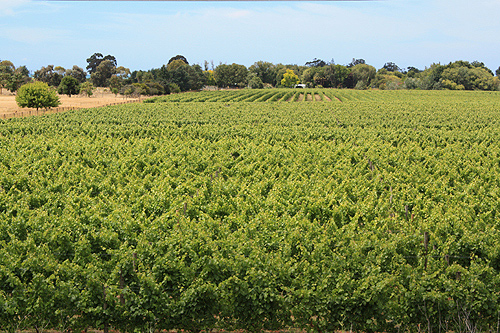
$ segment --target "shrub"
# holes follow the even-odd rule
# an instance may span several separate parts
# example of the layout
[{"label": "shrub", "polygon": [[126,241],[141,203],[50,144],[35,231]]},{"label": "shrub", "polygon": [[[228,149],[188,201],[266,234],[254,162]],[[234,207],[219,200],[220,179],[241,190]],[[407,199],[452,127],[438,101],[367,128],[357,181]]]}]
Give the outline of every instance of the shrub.
[{"label": "shrub", "polygon": [[80,93],[85,94],[89,97],[93,94],[94,87],[92,83],[88,81],[83,83],[82,83],[80,87]]},{"label": "shrub", "polygon": [[180,93],[181,91],[180,87],[175,83],[169,83],[168,85],[168,89],[169,93]]},{"label": "shrub", "polygon": [[367,86],[365,81],[358,81],[356,84],[355,89],[359,90],[363,90],[367,89]]},{"label": "shrub", "polygon": [[404,82],[404,88],[407,89],[421,89],[422,85],[421,80],[417,78],[408,77]]},{"label": "shrub", "polygon": [[17,93],[16,100],[17,104],[21,107],[36,108],[36,109],[43,108],[56,107],[61,104],[59,98],[54,90],[47,85],[49,84],[42,82],[34,82],[23,85],[19,88]]}]

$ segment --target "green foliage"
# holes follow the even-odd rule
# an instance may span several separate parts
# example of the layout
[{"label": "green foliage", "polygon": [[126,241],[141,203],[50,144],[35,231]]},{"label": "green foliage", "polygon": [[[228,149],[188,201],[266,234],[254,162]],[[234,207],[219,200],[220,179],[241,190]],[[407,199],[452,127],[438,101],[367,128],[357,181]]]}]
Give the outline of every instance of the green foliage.
[{"label": "green foliage", "polygon": [[249,67],[249,72],[253,73],[259,77],[263,83],[274,85],[276,84],[275,78],[276,76],[276,67],[277,66],[272,63],[264,61],[258,61],[253,64],[253,65]]},{"label": "green foliage", "polygon": [[462,84],[458,84],[453,81],[445,79],[442,79],[441,82],[443,88],[453,90],[465,90],[465,88]]},{"label": "green foliage", "polygon": [[354,81],[353,83],[356,87],[357,89],[361,89],[357,87],[369,87],[371,83],[371,81],[375,79],[376,72],[377,72],[375,68],[372,66],[365,64],[360,63],[356,65],[351,68],[351,72],[353,76]]},{"label": "green foliage", "polygon": [[87,73],[81,68],[75,65],[70,69],[66,70],[65,76],[71,76],[78,80],[79,83],[84,83],[86,80]]},{"label": "green foliage", "polygon": [[112,92],[114,90],[118,92],[122,88],[123,84],[123,79],[120,77],[116,75],[112,75],[108,82],[108,85]]},{"label": "green foliage", "polygon": [[481,90],[499,90],[500,86],[500,82],[497,77],[494,77],[487,69],[479,67],[474,67],[470,68],[466,67],[451,67],[444,70],[441,75],[441,82],[445,88],[452,89]]},{"label": "green foliage", "polygon": [[243,65],[233,63],[232,65],[221,64],[215,68],[214,72],[214,76],[218,86],[221,87],[243,87],[247,86],[248,69]]},{"label": "green foliage", "polygon": [[181,91],[180,87],[175,83],[170,83],[168,86],[168,93],[173,94],[180,93]]},{"label": "green foliage", "polygon": [[167,70],[172,71],[173,71],[182,66],[186,66],[188,64],[182,60],[178,59],[175,60],[171,61],[170,61],[167,66]]},{"label": "green foliage", "polygon": [[285,75],[284,73],[283,78],[281,81],[281,85],[288,88],[293,87],[300,82],[299,78],[291,69],[287,69]]},{"label": "green foliage", "polygon": [[94,85],[94,86],[99,87],[105,87],[109,84],[109,80],[116,72],[116,63],[111,60],[102,60],[96,68],[92,72],[90,79]]},{"label": "green foliage", "polygon": [[182,61],[184,65],[185,64],[189,65],[187,58],[182,55],[177,55],[169,59],[168,65],[176,61]]},{"label": "green foliage", "polygon": [[104,61],[109,61],[113,67],[117,67],[117,61],[115,57],[111,55],[108,55],[104,56],[100,53],[94,53],[92,56],[87,59],[86,60],[88,64],[86,68],[89,72],[91,75],[95,73],[100,64]]},{"label": "green foliage", "polygon": [[264,85],[260,77],[252,73],[249,77],[248,82],[248,86],[252,89],[261,89],[265,86]]},{"label": "green foliage", "polygon": [[61,81],[61,82],[58,88],[58,93],[61,94],[65,94],[71,97],[71,95],[76,95],[80,93],[80,84],[78,80],[71,76],[65,76]]},{"label": "green foliage", "polygon": [[[249,89],[238,91],[188,93],[158,97],[156,103],[133,104],[0,121],[0,329],[7,331],[38,330],[74,331],[111,329],[123,332],[182,330],[196,332],[209,329],[258,331],[294,328],[318,332],[347,331],[371,332],[418,331],[463,331],[466,326],[481,331],[495,330],[498,324],[500,285],[500,225],[498,221],[499,190],[500,110],[499,92],[457,91],[388,91]],[[325,93],[333,103],[248,103],[235,100],[269,100],[281,93]]]},{"label": "green foliage", "polygon": [[359,64],[366,64],[365,60],[363,59],[357,59],[353,58],[351,62],[345,67],[350,68],[351,68]]},{"label": "green foliage", "polygon": [[212,70],[208,70],[203,72],[205,76],[206,85],[211,86],[215,86],[216,84],[215,78],[214,75],[214,71]]},{"label": "green foliage", "polygon": [[3,88],[7,88],[9,91],[14,92],[22,85],[30,81],[29,72],[26,66],[22,66],[15,68],[14,64],[7,60],[3,60],[5,61],[0,61],[0,95]]},{"label": "green foliage", "polygon": [[57,107],[60,103],[59,98],[54,90],[49,87],[46,83],[42,82],[34,82],[23,85],[19,88],[16,97],[16,101],[19,106],[23,108],[25,107],[38,109],[43,108]]},{"label": "green foliage", "polygon": [[493,76],[493,72],[484,65],[484,63],[475,61],[471,63],[464,61],[457,61],[446,65],[434,64],[423,72],[415,76],[421,79],[422,89],[440,89],[444,88],[453,90],[457,89],[474,90],[485,90],[494,91],[500,89],[500,80]]},{"label": "green foliage", "polygon": [[64,75],[64,71],[60,72],[55,69],[53,65],[49,65],[46,67],[42,67],[41,69],[34,72],[34,79],[38,81],[47,83],[49,85],[54,87],[58,87]]},{"label": "green foliage", "polygon": [[179,60],[174,60],[167,66],[163,66],[158,72],[158,78],[168,93],[170,84],[175,84],[179,87],[181,91],[198,90],[202,88],[206,83],[206,77],[199,65],[192,65],[192,66],[185,64],[182,60],[178,59]]},{"label": "green foliage", "polygon": [[372,87],[384,90],[386,89],[389,90],[401,89],[403,86],[403,82],[400,76],[395,74],[400,72],[393,72],[389,71],[382,67],[377,73],[371,84]]},{"label": "green foliage", "polygon": [[389,72],[400,72],[401,70],[395,63],[391,62],[388,62],[384,64],[383,69],[387,70]]},{"label": "green foliage", "polygon": [[422,87],[421,79],[410,77],[408,77],[404,82],[404,88],[407,89],[421,89]]},{"label": "green foliage", "polygon": [[89,97],[93,95],[94,86],[93,85],[91,82],[88,81],[83,83],[80,86],[80,92],[83,93]]}]

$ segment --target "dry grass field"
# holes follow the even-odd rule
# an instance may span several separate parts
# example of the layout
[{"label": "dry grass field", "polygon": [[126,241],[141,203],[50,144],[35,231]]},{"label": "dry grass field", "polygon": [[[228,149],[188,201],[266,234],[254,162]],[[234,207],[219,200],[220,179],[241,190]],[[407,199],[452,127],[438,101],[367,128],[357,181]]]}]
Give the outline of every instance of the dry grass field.
[{"label": "dry grass field", "polygon": [[[67,95],[59,95],[61,103],[58,109],[75,108],[90,108],[103,106],[115,103],[121,103],[140,100],[136,98],[127,98],[120,95],[116,96],[108,91],[100,90],[97,91],[90,97],[80,95],[68,97]],[[0,97],[0,118],[4,115],[9,115],[15,113],[34,111],[36,109],[20,108],[15,101],[15,95],[4,89]]]}]

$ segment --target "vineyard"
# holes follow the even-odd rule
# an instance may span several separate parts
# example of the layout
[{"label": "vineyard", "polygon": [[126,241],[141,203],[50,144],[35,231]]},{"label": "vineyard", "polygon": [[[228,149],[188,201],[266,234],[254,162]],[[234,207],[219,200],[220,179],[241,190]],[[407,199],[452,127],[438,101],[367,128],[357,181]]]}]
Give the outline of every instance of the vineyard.
[{"label": "vineyard", "polygon": [[361,91],[354,91],[335,89],[258,89],[253,90],[247,89],[241,90],[233,90],[213,91],[193,92],[154,97],[146,101],[147,103],[168,102],[288,102],[292,101],[297,102],[301,101],[306,102],[332,102],[330,101],[339,102],[353,100],[370,100],[374,98],[383,98],[385,92]]},{"label": "vineyard", "polygon": [[316,331],[409,332],[499,332],[500,312],[500,92],[297,90],[266,89],[175,94],[151,99],[146,103],[77,110],[44,116],[0,120],[0,332],[59,330],[77,332],[87,329],[152,332],[162,330],[246,330],[251,331],[293,329]]}]

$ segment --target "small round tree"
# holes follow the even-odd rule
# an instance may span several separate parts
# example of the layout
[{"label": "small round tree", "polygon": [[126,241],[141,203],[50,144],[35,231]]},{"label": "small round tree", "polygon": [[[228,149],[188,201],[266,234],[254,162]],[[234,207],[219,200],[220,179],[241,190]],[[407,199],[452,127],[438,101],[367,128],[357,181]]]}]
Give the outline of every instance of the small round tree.
[{"label": "small round tree", "polygon": [[94,87],[92,83],[88,81],[82,83],[80,87],[80,91],[83,95],[83,93],[89,97],[93,95],[93,91]]},{"label": "small round tree", "polygon": [[59,94],[65,94],[71,97],[71,95],[76,95],[80,93],[80,85],[79,81],[75,78],[71,76],[68,75],[62,78],[61,83],[60,82],[58,89]]},{"label": "small round tree", "polygon": [[29,83],[22,86],[18,89],[16,99],[17,104],[21,107],[36,108],[36,109],[43,108],[56,107],[61,104],[59,98],[54,90],[49,87],[47,83],[41,82],[32,82],[34,83]]}]

